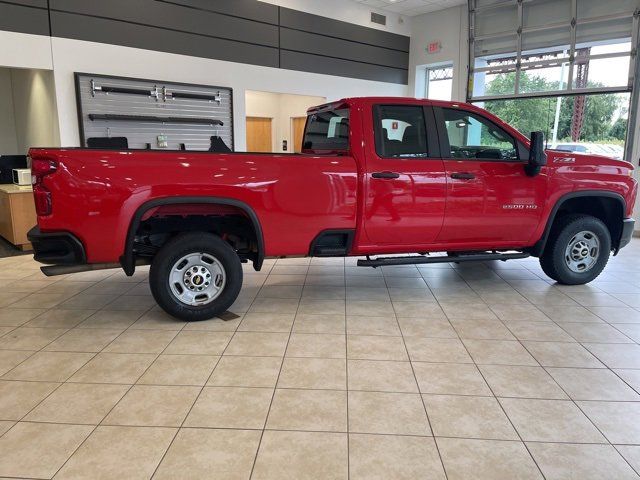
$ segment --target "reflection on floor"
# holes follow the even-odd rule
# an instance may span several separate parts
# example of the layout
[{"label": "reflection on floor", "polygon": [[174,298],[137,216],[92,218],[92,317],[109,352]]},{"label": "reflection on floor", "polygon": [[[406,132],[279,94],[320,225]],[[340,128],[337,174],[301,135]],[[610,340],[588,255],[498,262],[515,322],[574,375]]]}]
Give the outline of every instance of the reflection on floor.
[{"label": "reflection on floor", "polygon": [[240,318],[185,324],[164,316],[149,294],[144,268],[131,279],[114,270],[45,279],[29,256],[0,258],[0,477],[119,478],[394,479],[475,479],[638,478],[640,463],[640,241],[634,240],[591,286],[565,287],[553,284],[541,272],[534,259],[501,263],[386,268],[381,270],[356,268],[354,259],[299,259],[270,261],[259,274],[246,268],[245,287],[232,310]]},{"label": "reflection on floor", "polygon": [[0,237],[0,259],[6,257],[29,254],[30,255],[32,254],[26,251],[26,253],[17,248],[13,245],[6,241],[4,238]]}]

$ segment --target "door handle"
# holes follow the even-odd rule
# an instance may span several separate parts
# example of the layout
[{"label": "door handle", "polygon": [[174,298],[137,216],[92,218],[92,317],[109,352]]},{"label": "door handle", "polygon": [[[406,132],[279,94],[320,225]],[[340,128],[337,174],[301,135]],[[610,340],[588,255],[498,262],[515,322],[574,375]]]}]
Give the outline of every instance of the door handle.
[{"label": "door handle", "polygon": [[470,180],[477,178],[474,174],[466,172],[455,172],[450,175],[451,179]]},{"label": "door handle", "polygon": [[382,171],[384,172],[375,172],[371,174],[372,178],[379,179],[396,179],[400,177],[399,173],[387,171]]}]

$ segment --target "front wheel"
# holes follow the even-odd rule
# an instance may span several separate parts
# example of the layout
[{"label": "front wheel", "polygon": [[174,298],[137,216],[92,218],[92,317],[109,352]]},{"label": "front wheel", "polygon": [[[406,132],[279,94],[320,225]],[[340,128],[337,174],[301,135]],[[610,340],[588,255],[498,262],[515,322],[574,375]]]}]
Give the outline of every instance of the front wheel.
[{"label": "front wheel", "polygon": [[541,266],[546,275],[562,284],[571,285],[585,284],[593,280],[602,272],[608,261],[611,249],[611,240],[610,233],[607,227],[600,219],[586,215],[569,215],[560,219],[552,229],[546,248],[540,259]]},{"label": "front wheel", "polygon": [[241,262],[233,248],[219,237],[206,233],[189,233],[178,235],[167,242],[156,255],[151,266],[149,280],[151,291],[158,305],[167,313],[179,319],[187,321],[199,321],[209,319],[225,312],[235,301],[241,289],[243,277]]}]

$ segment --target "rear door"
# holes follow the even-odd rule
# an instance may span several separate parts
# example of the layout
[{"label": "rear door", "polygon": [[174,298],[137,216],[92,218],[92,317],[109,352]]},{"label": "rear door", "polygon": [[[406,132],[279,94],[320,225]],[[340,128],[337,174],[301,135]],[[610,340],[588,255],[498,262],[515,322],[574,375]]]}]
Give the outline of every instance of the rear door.
[{"label": "rear door", "polygon": [[432,109],[421,105],[374,105],[372,111],[376,149],[368,149],[365,180],[365,231],[370,242],[375,245],[426,245],[434,242],[441,230],[445,211],[446,189],[446,179],[443,162],[440,157],[435,122]]},{"label": "rear door", "polygon": [[527,176],[524,167],[528,153],[526,147],[509,133],[486,117],[461,107],[449,108],[433,107],[440,136],[440,144],[448,183],[446,212],[443,227],[438,238],[439,242],[444,244],[467,243],[486,243],[498,246],[507,244],[511,246],[522,246],[529,240],[539,223],[547,192],[547,177],[544,172],[534,177]]}]

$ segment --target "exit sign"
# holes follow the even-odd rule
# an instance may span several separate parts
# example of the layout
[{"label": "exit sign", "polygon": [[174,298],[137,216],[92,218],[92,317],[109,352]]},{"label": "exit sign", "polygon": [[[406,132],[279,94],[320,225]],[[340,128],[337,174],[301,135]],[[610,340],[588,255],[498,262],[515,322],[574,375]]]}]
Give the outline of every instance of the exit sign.
[{"label": "exit sign", "polygon": [[434,54],[440,52],[442,47],[440,41],[435,41],[430,43],[429,43],[426,49],[426,50],[428,54]]}]

